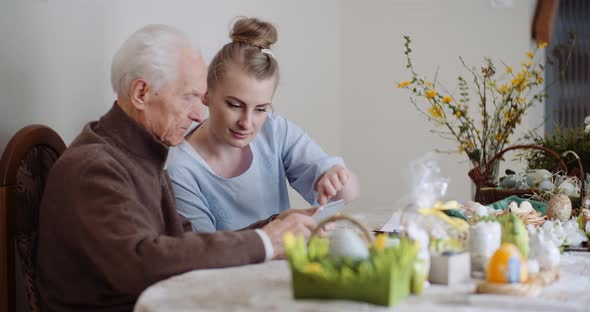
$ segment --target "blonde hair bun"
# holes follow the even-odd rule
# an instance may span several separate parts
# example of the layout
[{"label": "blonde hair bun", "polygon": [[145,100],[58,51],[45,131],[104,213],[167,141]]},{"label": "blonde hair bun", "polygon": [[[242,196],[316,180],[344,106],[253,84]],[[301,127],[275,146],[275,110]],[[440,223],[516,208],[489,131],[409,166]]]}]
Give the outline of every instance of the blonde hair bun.
[{"label": "blonde hair bun", "polygon": [[264,49],[269,49],[278,39],[277,30],[271,23],[260,20],[256,18],[249,18],[243,17],[238,19],[237,19],[233,25],[230,37],[233,42],[240,42],[252,45]]}]

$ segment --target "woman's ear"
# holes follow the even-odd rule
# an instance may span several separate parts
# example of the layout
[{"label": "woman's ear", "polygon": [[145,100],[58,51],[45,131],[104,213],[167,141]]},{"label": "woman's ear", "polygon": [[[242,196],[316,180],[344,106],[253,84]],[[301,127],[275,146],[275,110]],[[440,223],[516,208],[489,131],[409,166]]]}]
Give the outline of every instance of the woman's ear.
[{"label": "woman's ear", "polygon": [[207,92],[203,95],[202,100],[203,105],[208,106],[209,106],[209,91],[205,91]]},{"label": "woman's ear", "polygon": [[130,91],[130,100],[134,107],[139,110],[144,110],[149,100],[150,92],[150,86],[145,80],[141,79],[137,79],[132,81]]}]

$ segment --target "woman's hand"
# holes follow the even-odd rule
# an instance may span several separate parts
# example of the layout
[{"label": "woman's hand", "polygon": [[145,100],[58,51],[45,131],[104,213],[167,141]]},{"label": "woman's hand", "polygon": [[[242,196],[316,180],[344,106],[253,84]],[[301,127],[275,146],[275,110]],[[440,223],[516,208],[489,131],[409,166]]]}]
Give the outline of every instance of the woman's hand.
[{"label": "woman's hand", "polygon": [[348,169],[338,165],[335,165],[323,174],[318,181],[316,187],[318,194],[317,200],[320,205],[324,205],[332,198],[337,197],[342,190],[344,190],[348,183],[351,175],[351,173]]}]

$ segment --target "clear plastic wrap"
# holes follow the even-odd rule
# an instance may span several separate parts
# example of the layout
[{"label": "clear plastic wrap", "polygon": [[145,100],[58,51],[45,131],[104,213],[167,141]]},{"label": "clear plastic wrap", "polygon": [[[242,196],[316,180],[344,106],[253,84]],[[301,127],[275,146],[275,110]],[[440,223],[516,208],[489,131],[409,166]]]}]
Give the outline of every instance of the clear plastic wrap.
[{"label": "clear plastic wrap", "polygon": [[467,230],[467,224],[460,219],[452,218],[446,215],[444,210],[458,208],[458,204],[454,202],[443,202],[450,180],[442,175],[435,154],[429,153],[411,162],[406,175],[410,189],[407,196],[398,201],[391,218],[381,230],[386,231],[412,232],[415,236],[417,231],[425,231],[430,239],[429,244],[431,251],[438,252],[461,249],[462,246],[449,246],[450,239],[457,238],[458,233]]}]

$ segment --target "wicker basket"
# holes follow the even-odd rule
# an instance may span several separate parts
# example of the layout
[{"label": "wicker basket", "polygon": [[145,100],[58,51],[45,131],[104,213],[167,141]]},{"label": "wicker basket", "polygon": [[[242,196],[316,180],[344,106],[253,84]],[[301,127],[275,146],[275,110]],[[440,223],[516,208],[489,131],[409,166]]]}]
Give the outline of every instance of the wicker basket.
[{"label": "wicker basket", "polygon": [[577,175],[581,182],[581,193],[583,196],[584,186],[584,172],[580,158],[573,151],[568,151],[560,155],[556,152],[546,147],[537,145],[516,145],[499,151],[484,167],[476,167],[470,170],[468,174],[476,186],[475,196],[474,200],[485,205],[498,201],[510,196],[515,195],[521,197],[528,195],[533,195],[534,189],[523,190],[505,189],[498,187],[492,179],[492,171],[505,153],[512,150],[521,149],[537,149],[545,152],[557,159],[557,165],[553,172],[560,170],[570,175],[570,173],[563,159],[570,154],[574,155],[578,162],[578,170]]},{"label": "wicker basket", "polygon": [[[412,274],[412,270],[416,255],[415,253],[407,259],[411,259],[407,266],[394,268],[395,263],[390,263],[387,267],[385,274],[374,274],[366,276],[359,275],[351,280],[347,280],[342,278],[331,279],[324,276],[307,272],[294,265],[292,255],[288,255],[292,276],[292,285],[294,298],[299,299],[344,299],[367,302],[379,305],[390,306],[397,304],[410,294],[410,286]],[[312,238],[326,223],[342,220],[347,220],[360,230],[366,242],[369,243],[373,241],[373,237],[368,229],[363,225],[354,219],[346,215],[336,215],[319,224],[316,229],[312,233]],[[374,261],[371,257],[368,261]]]}]

